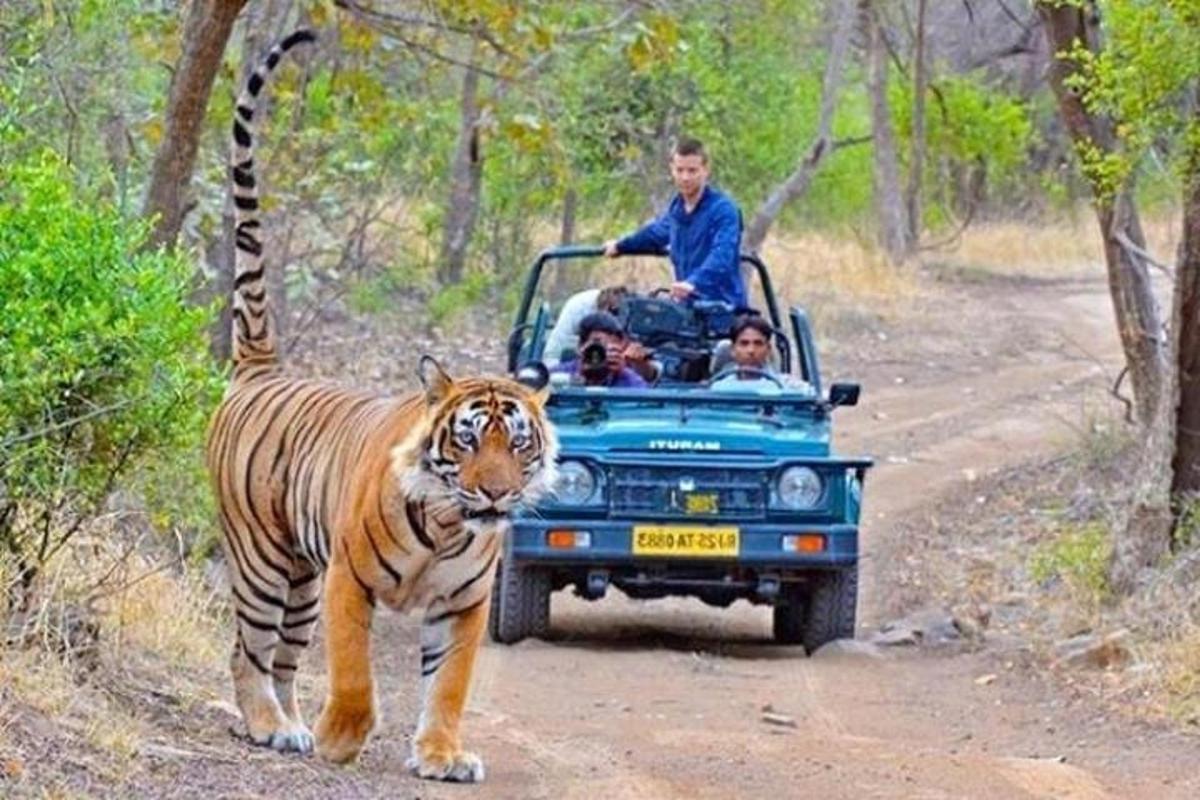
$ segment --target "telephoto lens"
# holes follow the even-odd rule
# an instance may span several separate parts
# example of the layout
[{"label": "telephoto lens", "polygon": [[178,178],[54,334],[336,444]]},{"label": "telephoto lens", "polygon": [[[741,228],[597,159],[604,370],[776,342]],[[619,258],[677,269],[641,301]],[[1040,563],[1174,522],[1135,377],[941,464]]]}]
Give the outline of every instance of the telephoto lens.
[{"label": "telephoto lens", "polygon": [[580,372],[585,378],[602,379],[607,373],[607,349],[605,345],[599,342],[593,342],[585,346],[581,354]]}]

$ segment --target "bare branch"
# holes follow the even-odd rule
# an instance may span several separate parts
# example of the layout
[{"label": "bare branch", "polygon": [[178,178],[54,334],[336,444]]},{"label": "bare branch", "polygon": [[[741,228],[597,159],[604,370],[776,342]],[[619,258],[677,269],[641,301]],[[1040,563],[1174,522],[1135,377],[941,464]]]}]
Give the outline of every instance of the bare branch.
[{"label": "bare branch", "polygon": [[1171,280],[1175,278],[1173,268],[1155,259],[1149,252],[1132,241],[1122,229],[1113,232],[1114,239],[1129,253],[1161,271]]},{"label": "bare branch", "polygon": [[[455,66],[466,68],[500,81],[510,80],[509,76],[451,56],[432,46],[411,38],[403,32],[403,24],[386,18],[390,15],[364,8],[351,0],[335,0],[336,4],[346,10],[353,16],[413,51],[424,54],[437,61]],[[463,31],[464,35],[475,35],[475,31]],[[459,32],[447,27],[452,32]]]},{"label": "bare branch", "polygon": [[869,134],[865,135],[836,140],[831,143],[831,153],[841,149],[871,142],[874,137]]},{"label": "bare branch", "polygon": [[40,429],[6,439],[0,443],[0,448],[2,448],[41,437],[59,430],[70,428],[95,417],[102,416],[130,405],[141,398],[131,398],[92,411],[77,417],[61,422],[52,424]]},{"label": "bare branch", "polygon": [[1125,421],[1130,424],[1135,423],[1134,414],[1134,406],[1132,401],[1127,397],[1120,393],[1120,387],[1129,370],[1128,366],[1124,366],[1118,375],[1116,380],[1110,390],[1110,394],[1123,404],[1125,408]]},{"label": "bare branch", "polygon": [[980,205],[979,201],[975,199],[968,208],[966,215],[955,231],[945,238],[939,241],[920,245],[918,249],[921,251],[928,251],[940,249],[956,244],[962,235],[972,222],[974,216]]}]

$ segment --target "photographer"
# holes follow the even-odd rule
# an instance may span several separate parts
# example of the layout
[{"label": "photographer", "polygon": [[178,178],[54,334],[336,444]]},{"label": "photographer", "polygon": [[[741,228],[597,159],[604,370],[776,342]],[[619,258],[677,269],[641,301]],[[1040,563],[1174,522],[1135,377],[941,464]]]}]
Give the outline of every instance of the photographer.
[{"label": "photographer", "polygon": [[645,388],[649,385],[639,374],[626,365],[626,352],[634,343],[629,342],[617,319],[610,313],[601,311],[589,314],[579,323],[579,334],[578,357],[561,363],[552,369],[552,373],[567,374],[589,386],[606,386],[616,388]]}]

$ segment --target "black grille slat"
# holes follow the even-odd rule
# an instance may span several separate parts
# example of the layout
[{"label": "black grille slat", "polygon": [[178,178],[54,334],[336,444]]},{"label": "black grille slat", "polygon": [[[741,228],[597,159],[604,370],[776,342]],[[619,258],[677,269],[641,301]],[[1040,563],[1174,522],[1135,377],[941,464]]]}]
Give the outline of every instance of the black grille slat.
[{"label": "black grille slat", "polygon": [[[682,468],[670,467],[610,466],[608,475],[610,511],[615,514],[657,515],[701,519],[708,517],[738,517],[761,516],[765,513],[768,491],[766,477],[760,469]],[[716,493],[719,514],[686,514],[684,496],[689,493]]]}]

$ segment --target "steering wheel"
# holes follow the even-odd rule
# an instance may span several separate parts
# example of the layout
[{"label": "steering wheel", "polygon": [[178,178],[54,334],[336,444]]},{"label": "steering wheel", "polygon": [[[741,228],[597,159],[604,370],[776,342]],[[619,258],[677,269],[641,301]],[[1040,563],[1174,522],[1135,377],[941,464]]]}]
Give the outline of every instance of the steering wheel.
[{"label": "steering wheel", "polygon": [[709,385],[729,376],[740,372],[758,378],[766,379],[776,384],[782,390],[787,389],[780,377],[770,371],[761,368],[753,367],[744,367],[733,364],[729,364],[718,371],[718,373],[710,377],[709,381]]}]

